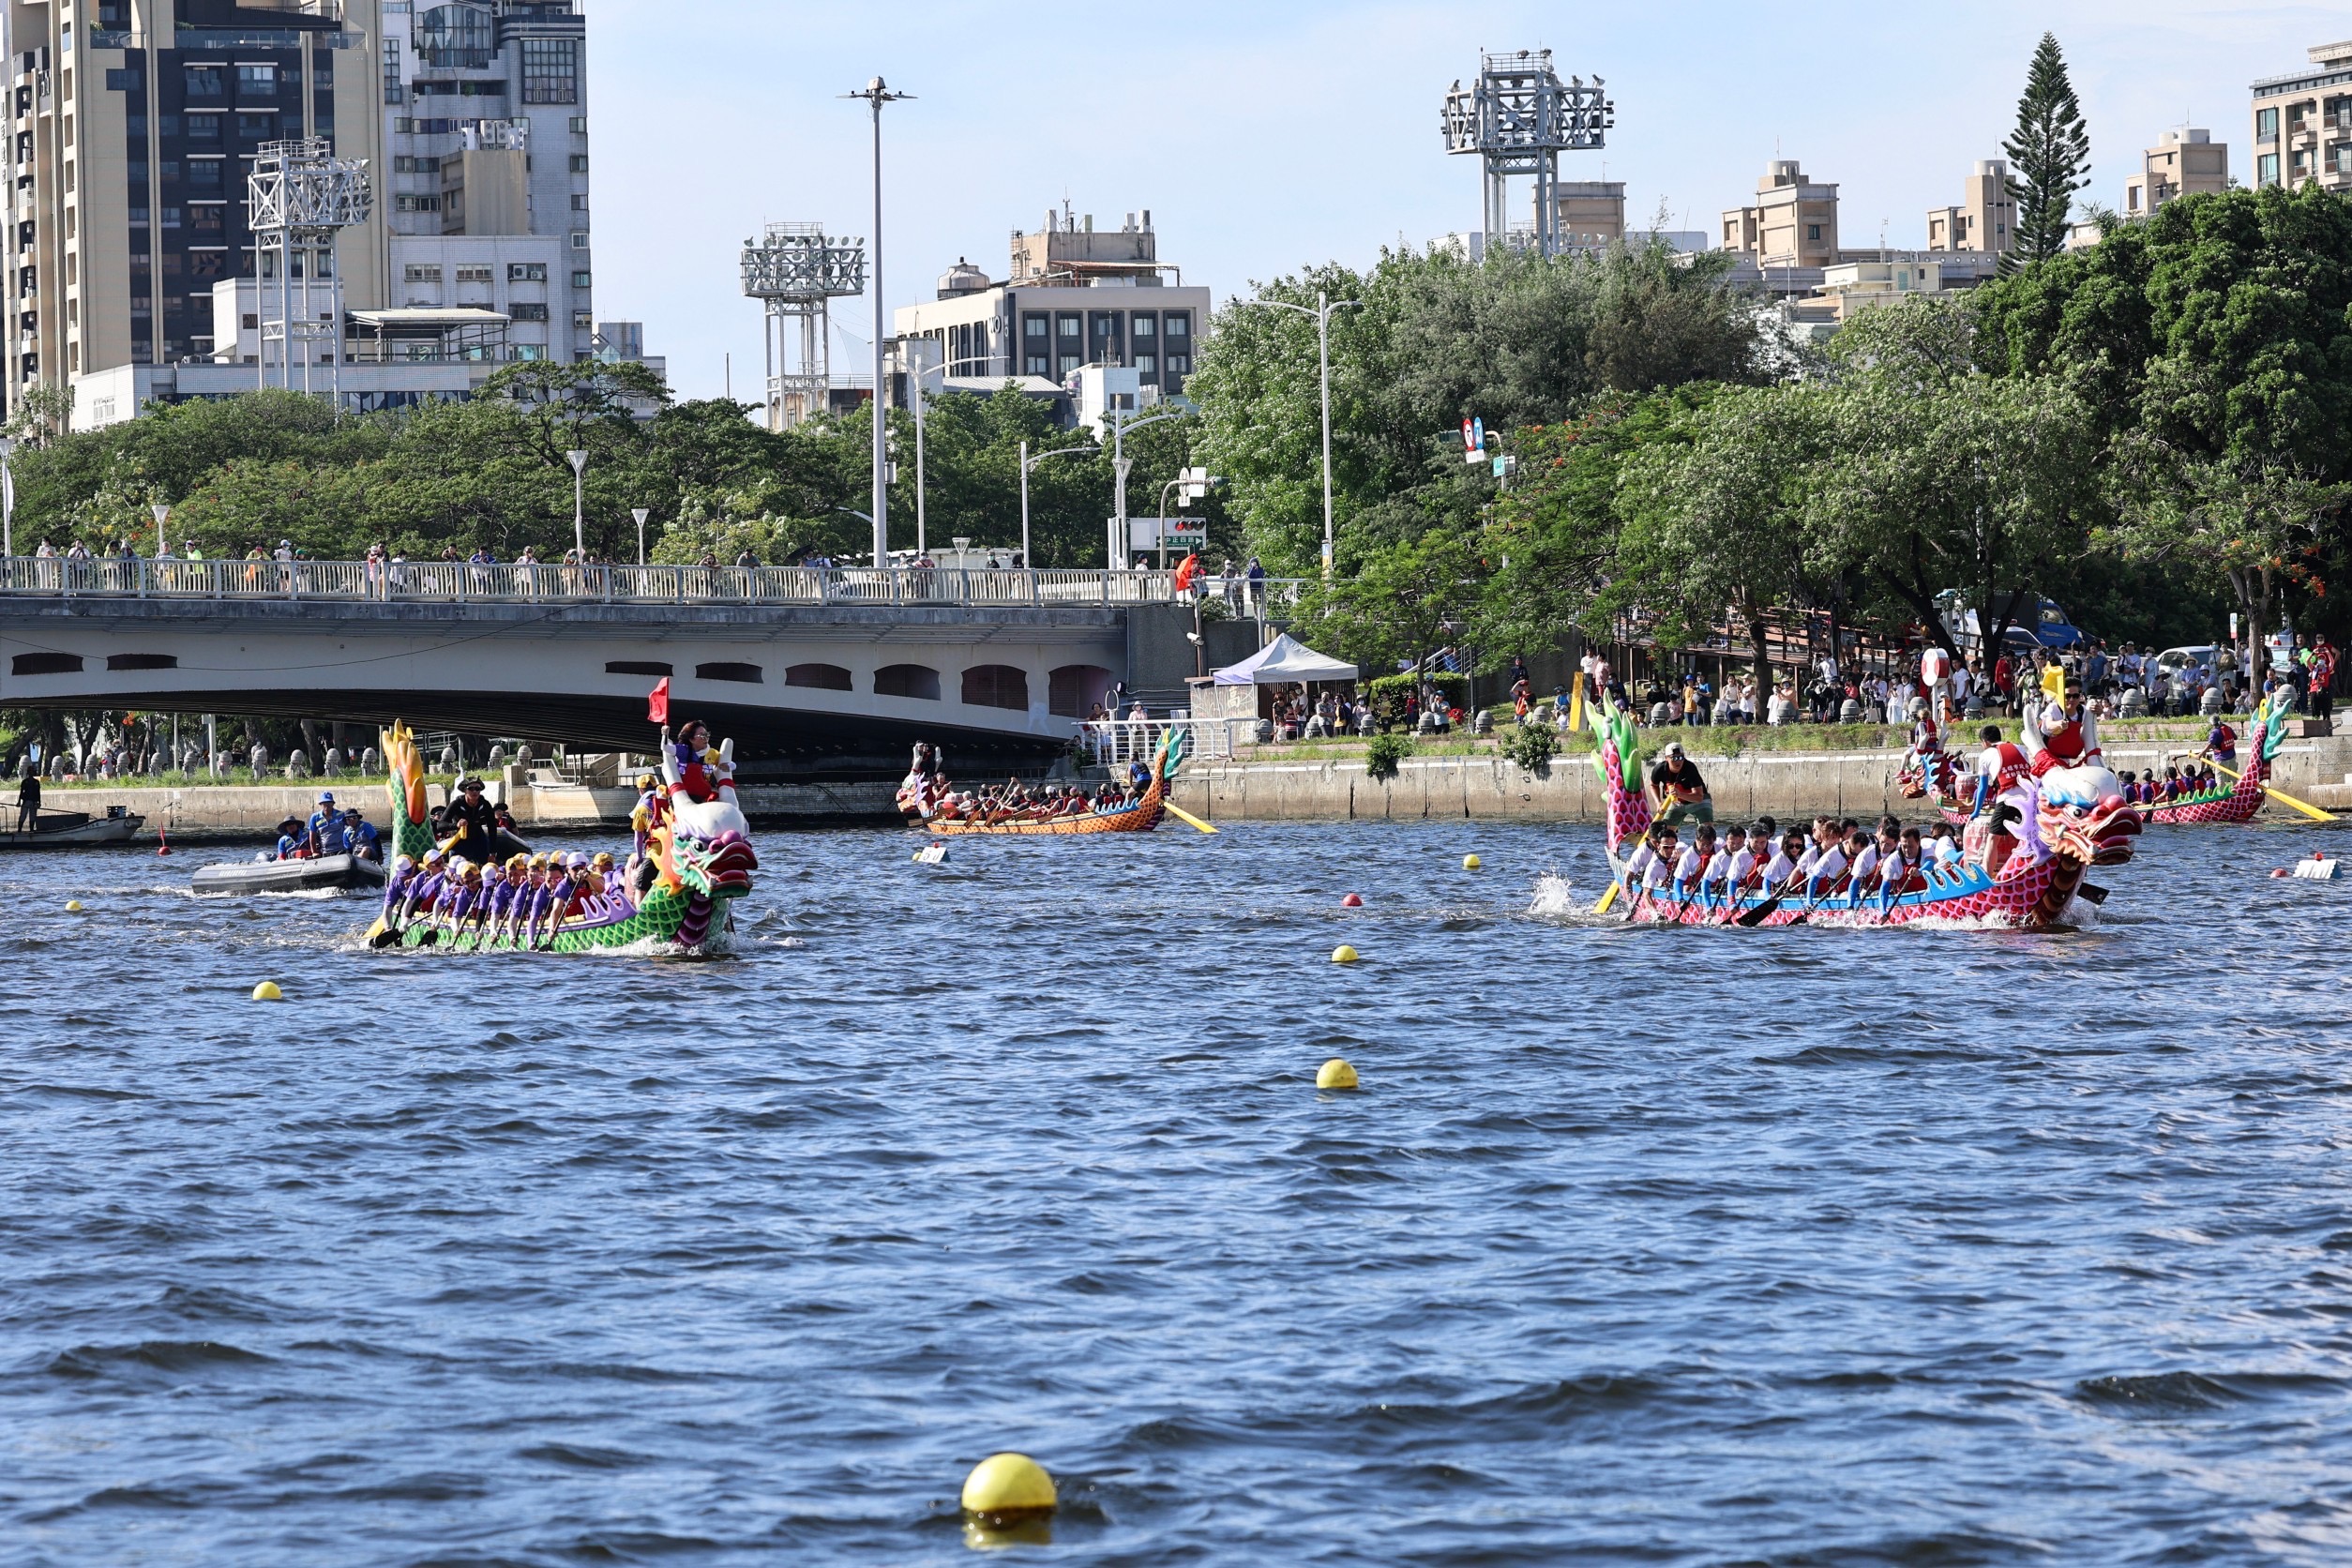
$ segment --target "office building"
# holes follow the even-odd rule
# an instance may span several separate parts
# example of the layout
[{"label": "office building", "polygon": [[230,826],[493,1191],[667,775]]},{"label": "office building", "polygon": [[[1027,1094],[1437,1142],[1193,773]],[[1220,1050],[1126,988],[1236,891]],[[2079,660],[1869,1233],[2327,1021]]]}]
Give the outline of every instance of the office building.
[{"label": "office building", "polygon": [[2230,188],[2227,143],[2213,143],[2208,129],[2182,128],[2165,130],[2159,145],[2145,151],[2141,169],[2127,178],[2120,214],[2127,220],[2145,219],[2165,204],[2182,195],[2219,192]]},{"label": "office building", "polygon": [[2352,188],[2352,40],[2313,47],[2309,52],[2309,68],[2253,83],[2253,183],[2256,186],[2298,186],[2314,180],[2329,190]]},{"label": "office building", "polygon": [[1721,231],[1722,248],[1750,257],[1760,269],[1822,267],[1838,262],[1837,185],[1807,181],[1798,160],[1775,159],[1758,183],[1756,204],[1723,213]]},{"label": "office building", "polygon": [[1158,261],[1151,212],[1129,213],[1119,230],[1096,230],[1091,214],[1081,219],[1064,207],[1038,230],[1012,234],[1007,279],[993,281],[985,269],[963,259],[941,277],[934,300],[897,308],[894,325],[900,339],[929,339],[938,345],[939,387],[990,392],[1011,379],[1034,390],[1075,392],[1078,371],[1088,365],[1131,369],[1144,400],[1181,396],[1212,306],[1209,289],[1184,285],[1177,266]]},{"label": "office building", "polygon": [[1936,251],[2003,253],[2014,245],[2014,200],[2009,189],[2009,173],[2005,160],[1980,159],[1964,184],[1963,200],[1956,205],[1930,209],[1927,215],[1927,249]]}]

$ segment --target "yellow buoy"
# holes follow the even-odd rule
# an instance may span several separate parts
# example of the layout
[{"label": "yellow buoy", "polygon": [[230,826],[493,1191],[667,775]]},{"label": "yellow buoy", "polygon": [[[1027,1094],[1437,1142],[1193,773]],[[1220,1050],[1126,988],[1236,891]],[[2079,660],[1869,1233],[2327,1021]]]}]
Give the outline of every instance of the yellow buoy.
[{"label": "yellow buoy", "polygon": [[1319,1090],[1351,1090],[1359,1087],[1358,1073],[1345,1059],[1332,1058],[1322,1064],[1317,1076],[1316,1083]]},{"label": "yellow buoy", "polygon": [[1360,954],[1350,945],[1343,943],[1334,949],[1332,955],[1332,962],[1344,964],[1352,963],[1359,961]]},{"label": "yellow buoy", "polygon": [[1483,863],[1479,855],[1475,853],[1469,853],[1464,856],[1462,864],[1466,870],[1476,870],[1481,868]]},{"label": "yellow buoy", "polygon": [[65,906],[66,912],[83,912],[83,907],[79,900],[68,900]]},{"label": "yellow buoy", "polygon": [[274,982],[264,980],[252,988],[251,999],[260,1002],[276,1002],[283,1000],[280,988]]},{"label": "yellow buoy", "polygon": [[1050,1475],[1032,1458],[1017,1453],[998,1453],[981,1462],[967,1477],[959,1499],[964,1512],[990,1524],[999,1524],[1041,1516],[1051,1512],[1057,1505],[1057,1492]]}]

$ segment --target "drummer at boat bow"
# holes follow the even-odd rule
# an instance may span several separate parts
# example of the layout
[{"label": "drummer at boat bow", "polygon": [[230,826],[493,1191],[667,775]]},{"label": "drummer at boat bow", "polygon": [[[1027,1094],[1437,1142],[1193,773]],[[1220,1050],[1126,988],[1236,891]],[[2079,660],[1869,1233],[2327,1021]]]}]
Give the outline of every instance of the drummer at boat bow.
[{"label": "drummer at boat bow", "polygon": [[500,839],[496,810],[484,796],[485,783],[476,776],[462,780],[460,799],[449,804],[445,812],[444,824],[453,834],[446,845],[453,856],[478,865],[494,859]]},{"label": "drummer at boat bow", "polygon": [[1659,809],[1658,822],[1670,824],[1686,822],[1712,822],[1713,815],[1711,801],[1698,769],[1687,759],[1681,742],[1670,742],[1663,749],[1650,775],[1650,787]]}]

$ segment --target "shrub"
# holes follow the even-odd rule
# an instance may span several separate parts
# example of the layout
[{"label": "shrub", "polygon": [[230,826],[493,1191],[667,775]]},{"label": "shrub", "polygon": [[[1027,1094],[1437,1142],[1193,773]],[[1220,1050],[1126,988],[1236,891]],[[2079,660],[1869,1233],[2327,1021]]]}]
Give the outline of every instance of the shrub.
[{"label": "shrub", "polygon": [[1403,735],[1380,734],[1372,738],[1367,747],[1366,760],[1366,776],[1373,781],[1391,781],[1397,776],[1400,762],[1414,754],[1413,741]]},{"label": "shrub", "polygon": [[1557,749],[1556,733],[1547,726],[1530,724],[1514,726],[1503,742],[1500,750],[1531,777],[1543,777],[1548,775],[1551,760]]}]

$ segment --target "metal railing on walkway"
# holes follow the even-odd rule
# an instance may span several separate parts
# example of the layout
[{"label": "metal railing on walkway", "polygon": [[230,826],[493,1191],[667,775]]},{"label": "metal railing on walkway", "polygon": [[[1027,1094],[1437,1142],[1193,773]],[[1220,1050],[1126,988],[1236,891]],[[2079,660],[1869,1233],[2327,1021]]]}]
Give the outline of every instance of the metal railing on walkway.
[{"label": "metal railing on walkway", "polygon": [[1256,718],[1197,718],[1182,716],[1157,719],[1091,720],[1080,723],[1078,746],[1091,761],[1103,765],[1123,765],[1130,762],[1151,763],[1161,736],[1173,728],[1187,731],[1192,736],[1187,760],[1231,760],[1237,743],[1246,743],[1255,733]]},{"label": "metal railing on walkway", "polygon": [[310,599],[397,603],[605,603],[724,606],[1085,607],[1192,602],[1174,589],[1172,572],[1152,570],[975,569],[931,567],[716,567],[445,562],[355,562],[121,558],[10,557],[0,561],[0,596],[110,597],[224,601]]}]

